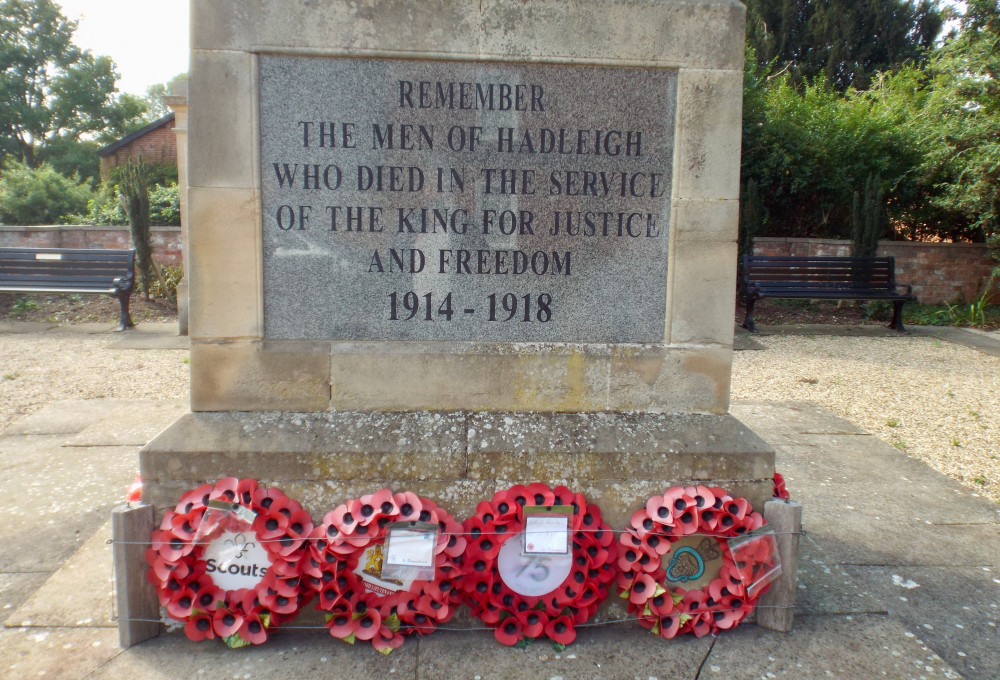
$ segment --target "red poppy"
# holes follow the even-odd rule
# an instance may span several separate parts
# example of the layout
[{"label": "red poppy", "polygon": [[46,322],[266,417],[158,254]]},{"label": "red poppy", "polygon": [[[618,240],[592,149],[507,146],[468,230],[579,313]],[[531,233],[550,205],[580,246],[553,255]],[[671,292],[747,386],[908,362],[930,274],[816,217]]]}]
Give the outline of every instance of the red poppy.
[{"label": "red poppy", "polygon": [[381,623],[381,617],[378,610],[373,607],[369,607],[356,619],[357,625],[355,632],[357,639],[364,640],[371,640],[378,634]]},{"label": "red poppy", "polygon": [[259,645],[266,641],[267,637],[267,630],[258,614],[254,613],[246,616],[238,632],[241,638],[255,645]]},{"label": "red poppy", "polygon": [[242,625],[243,621],[243,616],[234,611],[220,608],[215,611],[213,618],[213,629],[217,635],[224,638],[232,635],[237,632]]},{"label": "red poppy", "polygon": [[274,502],[279,500],[285,496],[281,491],[274,487],[268,488],[259,487],[252,492],[253,502],[253,509],[257,511],[270,511]]},{"label": "red poppy", "polygon": [[371,641],[374,648],[382,653],[386,654],[402,645],[404,641],[402,634],[398,632],[394,632],[389,628],[384,625],[379,629],[379,633]]},{"label": "red poppy", "polygon": [[254,495],[258,488],[257,480],[251,479],[243,479],[237,483],[236,491],[238,502],[247,507],[252,508],[253,504]]},{"label": "red poppy", "polygon": [[545,627],[546,635],[555,642],[560,644],[567,645],[572,643],[575,639],[576,635],[576,631],[571,618],[564,615],[556,618],[551,619]]},{"label": "red poppy", "polygon": [[787,489],[785,480],[783,476],[775,470],[773,481],[773,497],[786,500],[790,498],[790,494]]},{"label": "red poppy", "polygon": [[545,484],[538,482],[527,485],[526,491],[528,495],[528,505],[545,506],[549,506],[554,504],[555,496],[555,492]]},{"label": "red poppy", "polygon": [[410,491],[394,494],[393,499],[399,510],[397,521],[418,521],[423,506],[420,497]]},{"label": "red poppy", "polygon": [[194,546],[191,542],[187,542],[168,531],[159,530],[153,532],[152,539],[152,548],[165,562],[175,562],[188,555],[193,551]]},{"label": "red poppy", "polygon": [[525,609],[527,610],[515,613],[521,625],[522,633],[525,637],[534,638],[538,637],[544,633],[545,627],[549,620],[547,613],[536,609]]},{"label": "red poppy", "polygon": [[[529,493],[528,488],[523,485],[517,484],[504,491],[498,492],[494,497],[493,505],[500,507],[505,503],[510,506],[509,513],[501,513],[504,514],[515,513],[519,512],[519,506],[531,505],[535,505],[533,495]],[[488,511],[490,504],[488,501],[484,501],[479,504],[481,505],[485,503]],[[477,514],[483,514],[479,506],[476,507]]]},{"label": "red poppy", "polygon": [[697,485],[697,486],[685,488],[685,493],[693,498],[695,506],[699,511],[708,508],[713,508],[716,500],[714,492],[708,487]]},{"label": "red poppy", "polygon": [[186,541],[193,541],[196,533],[194,525],[200,521],[202,511],[195,510],[184,514],[171,513],[170,522],[170,529],[174,536]]},{"label": "red poppy", "polygon": [[660,628],[658,634],[662,637],[669,639],[674,638],[679,632],[681,624],[679,615],[672,615],[670,616],[662,617],[659,621]]},{"label": "red poppy", "polygon": [[354,619],[350,612],[343,612],[332,615],[328,623],[330,634],[334,637],[342,639],[346,638],[355,633],[358,627],[357,619]]},{"label": "red poppy", "polygon": [[695,505],[695,500],[683,487],[673,487],[664,492],[663,497],[663,503],[670,508],[672,518],[680,515],[688,508]]},{"label": "red poppy", "polygon": [[511,615],[502,621],[494,630],[494,635],[497,641],[509,646],[517,644],[523,637],[523,632],[521,623],[518,617]]},{"label": "red poppy", "polygon": [[171,598],[167,605],[167,611],[170,616],[181,621],[191,615],[196,603],[196,598],[195,593],[188,588],[186,588],[177,593],[176,597]]},{"label": "red poppy", "polygon": [[661,617],[666,616],[674,612],[675,608],[673,598],[669,590],[653,597],[646,601],[646,604],[654,615]]},{"label": "red poppy", "polygon": [[212,617],[206,613],[202,612],[192,615],[188,620],[185,626],[185,633],[188,638],[194,641],[200,641],[206,639],[214,639],[215,635],[212,623]]},{"label": "red poppy", "polygon": [[155,578],[153,582],[156,586],[156,581],[165,582],[171,578],[175,578],[183,580],[191,571],[190,566],[185,562],[166,562],[153,548],[146,551],[146,561],[151,565],[151,571],[150,576]]},{"label": "red poppy", "polygon": [[642,538],[641,542],[642,550],[647,554],[651,556],[655,555],[662,556],[671,550],[671,542],[668,538],[657,533],[650,533]]},{"label": "red poppy", "polygon": [[641,573],[636,576],[631,585],[631,589],[629,595],[629,601],[635,605],[639,605],[644,603],[655,595],[657,584],[649,574]]},{"label": "red poppy", "polygon": [[136,474],[132,483],[127,487],[126,491],[125,502],[131,504],[141,502],[142,492],[142,482],[141,475]]},{"label": "red poppy", "polygon": [[236,494],[239,481],[236,477],[227,477],[219,480],[214,486],[210,494],[210,500],[219,500],[227,502],[235,502],[237,497]]},{"label": "red poppy", "polygon": [[356,500],[352,500],[339,506],[324,517],[324,524],[331,524],[336,527],[341,535],[346,536],[352,534],[361,519],[360,514],[360,503]]},{"label": "red poppy", "polygon": [[392,492],[388,489],[382,489],[372,494],[366,495],[360,497],[361,513],[362,517],[361,521],[364,525],[376,520],[381,517],[391,516],[397,513],[398,509],[394,501]]},{"label": "red poppy", "polygon": [[632,528],[640,539],[655,528],[658,525],[652,521],[644,509],[640,509],[633,513],[630,522]]},{"label": "red poppy", "polygon": [[191,490],[183,494],[177,507],[177,512],[184,514],[195,509],[204,509],[207,505],[214,487],[212,484],[205,484],[195,489]]},{"label": "red poppy", "polygon": [[438,543],[435,552],[445,552],[452,557],[456,557],[464,553],[467,546],[467,538],[463,535],[464,531],[462,525],[450,518],[444,519],[445,529],[438,536]]}]

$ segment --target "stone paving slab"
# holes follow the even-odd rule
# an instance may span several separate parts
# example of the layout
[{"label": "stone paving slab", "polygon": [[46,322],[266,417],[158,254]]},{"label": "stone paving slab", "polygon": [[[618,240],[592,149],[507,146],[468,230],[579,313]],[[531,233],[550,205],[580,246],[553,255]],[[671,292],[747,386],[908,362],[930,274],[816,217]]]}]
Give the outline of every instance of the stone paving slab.
[{"label": "stone paving slab", "polygon": [[1000,570],[992,567],[917,567],[905,565],[887,567],[847,566],[843,567],[859,583],[881,597],[892,617],[900,622],[914,638],[938,651],[941,657],[959,672],[969,677],[1000,678]]},{"label": "stone paving slab", "polygon": [[27,600],[48,580],[52,573],[48,571],[37,571],[39,572],[0,573],[0,624],[5,623],[21,604]]},{"label": "stone paving slab", "polygon": [[[531,679],[598,680],[613,678],[630,679],[634,678],[693,679],[698,676],[698,670],[712,646],[710,638],[697,639],[692,637],[664,640],[631,623],[601,628],[581,629],[572,645],[557,653],[548,641],[540,640],[523,649],[514,649],[498,644],[490,632],[480,631],[463,633],[439,632],[420,640],[420,661],[417,678],[429,680],[448,677],[479,678],[483,680]],[[470,648],[476,650],[474,658],[468,658]]]},{"label": "stone paving slab", "polygon": [[111,522],[108,521],[88,539],[66,563],[57,571],[14,613],[7,620],[7,626],[38,627],[64,627],[85,626],[117,627],[116,622],[112,620],[113,605],[112,590],[112,569]]},{"label": "stone paving slab", "polygon": [[2,433],[6,436],[67,434],[78,433],[105,417],[109,411],[129,403],[124,400],[61,400],[49,403],[41,409],[14,422]]},{"label": "stone paving slab", "polygon": [[[379,654],[368,644],[349,645],[333,638],[324,631],[284,631],[274,635],[263,645],[230,651],[218,639],[195,645],[182,634],[163,635],[122,652],[108,663],[74,677],[90,680],[174,680],[182,678],[205,678],[211,680],[255,678],[270,679],[336,678],[340,680],[407,679],[417,678],[418,645],[405,645],[388,655]],[[471,678],[466,669],[460,676]]]},{"label": "stone paving slab", "polygon": [[106,411],[97,421],[92,423],[67,440],[63,445],[71,447],[117,446],[143,446],[189,410],[187,401],[170,400],[164,401],[143,400],[117,404]]},{"label": "stone paving slab", "polygon": [[919,643],[896,621],[885,615],[797,616],[793,631],[782,636],[755,626],[742,627],[718,638],[697,680],[749,678],[804,680],[835,677],[863,680],[882,677],[918,680],[942,678],[954,679],[962,677],[931,649]]},{"label": "stone paving slab", "polygon": [[[0,629],[0,675],[6,680],[37,680],[41,678],[52,678],[72,680],[82,679],[108,661],[122,653],[118,646],[118,634],[115,629],[80,627],[76,628],[24,628]],[[129,680],[139,680],[143,675],[133,675]]]}]

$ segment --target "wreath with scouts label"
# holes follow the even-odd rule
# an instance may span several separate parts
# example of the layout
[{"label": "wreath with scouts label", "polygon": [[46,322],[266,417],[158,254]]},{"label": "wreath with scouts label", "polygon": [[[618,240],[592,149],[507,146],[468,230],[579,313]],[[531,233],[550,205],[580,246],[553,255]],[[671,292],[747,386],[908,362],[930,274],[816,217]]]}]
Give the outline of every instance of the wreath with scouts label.
[{"label": "wreath with scouts label", "polygon": [[[614,578],[617,547],[612,529],[604,523],[598,506],[588,503],[582,494],[574,493],[563,485],[553,489],[540,483],[516,485],[479,504],[475,515],[463,522],[469,545],[462,559],[461,594],[475,616],[493,628],[495,638],[505,645],[522,646],[545,634],[558,649],[575,641],[576,627],[589,619],[608,595],[608,588]],[[566,549],[564,554],[532,552],[532,533],[526,532],[526,511],[538,509],[539,515],[558,523],[561,515]],[[544,535],[559,537],[557,531]]]},{"label": "wreath with scouts label", "polygon": [[146,551],[147,577],[156,589],[160,604],[170,618],[184,623],[185,634],[194,641],[219,637],[231,648],[263,643],[272,629],[292,619],[309,597],[300,580],[299,563],[307,551],[307,538],[314,528],[309,514],[277,488],[261,488],[256,480],[228,477],[186,492],[175,509],[166,512],[157,530],[152,533],[152,547]]},{"label": "wreath with scouts label", "polygon": [[649,499],[646,506],[633,514],[630,525],[620,536],[618,583],[621,597],[627,599],[628,611],[638,616],[640,624],[664,638],[690,633],[699,637],[738,625],[754,608],[760,595],[767,591],[770,576],[776,572],[773,534],[747,544],[735,556],[728,540],[746,535],[762,526],[763,520],[746,499],[733,497],[724,490],[716,487],[672,487]]},{"label": "wreath with scouts label", "polygon": [[[313,531],[310,552],[303,565],[303,575],[307,586],[318,594],[318,608],[326,613],[326,624],[332,636],[352,644],[358,640],[369,641],[380,652],[387,654],[402,644],[405,635],[430,633],[453,616],[459,599],[455,581],[460,573],[458,562],[466,543],[459,524],[452,516],[429,500],[409,492],[397,493],[384,489],[350,500],[328,513]],[[428,564],[423,567],[395,567],[396,574],[388,575],[387,552],[396,536],[409,539],[434,541],[427,550]]]}]

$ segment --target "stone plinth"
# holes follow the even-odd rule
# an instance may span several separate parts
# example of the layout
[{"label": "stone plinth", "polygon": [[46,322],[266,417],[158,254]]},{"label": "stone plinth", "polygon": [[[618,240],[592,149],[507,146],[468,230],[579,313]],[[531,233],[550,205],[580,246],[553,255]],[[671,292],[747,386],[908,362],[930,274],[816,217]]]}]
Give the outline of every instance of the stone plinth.
[{"label": "stone plinth", "polygon": [[183,416],[141,453],[144,500],[161,508],[172,506],[185,490],[225,476],[251,477],[284,490],[318,518],[344,501],[383,487],[414,490],[428,496],[459,518],[474,514],[476,503],[515,483],[543,481],[551,485],[565,484],[599,504],[610,525],[623,528],[631,515],[651,494],[662,493],[667,482],[718,486],[747,497],[758,508],[772,496],[773,450],[732,416],[680,414],[542,413],[531,414],[448,412],[367,413],[345,412],[310,414],[269,411],[253,413],[194,413]]}]

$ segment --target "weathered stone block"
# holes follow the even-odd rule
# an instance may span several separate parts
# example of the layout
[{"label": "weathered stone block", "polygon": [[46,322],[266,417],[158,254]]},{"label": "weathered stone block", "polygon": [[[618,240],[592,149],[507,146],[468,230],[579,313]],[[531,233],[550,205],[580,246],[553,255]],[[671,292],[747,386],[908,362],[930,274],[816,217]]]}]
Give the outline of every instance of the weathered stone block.
[{"label": "weathered stone block", "polygon": [[[192,104],[189,115],[188,180],[190,187],[216,187],[249,188],[256,186],[257,165],[256,158],[256,81],[251,54],[237,52],[192,50],[190,68],[189,94]],[[192,25],[197,26],[199,22],[193,17]]]},{"label": "weathered stone block", "polygon": [[739,199],[739,163],[733,160],[740,158],[742,107],[742,70],[719,71],[682,69],[679,75],[678,87],[677,150],[675,157],[675,199]]},{"label": "weathered stone block", "polygon": [[189,192],[190,213],[188,218],[195,227],[190,230],[189,258],[193,269],[187,274],[189,285],[189,333],[192,339],[261,337],[262,333],[261,306],[259,211],[258,195],[253,191],[242,189],[208,189],[192,188]]},{"label": "weathered stone block", "polygon": [[303,341],[234,341],[225,343],[191,342],[191,407],[193,411],[253,411],[260,410],[323,411],[330,405],[330,379],[329,344]]},{"label": "weathered stone block", "polygon": [[394,347],[386,343],[335,343],[332,359],[332,407],[340,409],[431,409],[576,411],[601,410],[605,408],[609,352],[602,346],[531,344],[506,347],[484,343],[407,343]]},{"label": "weathered stone block", "polygon": [[734,331],[733,307],[735,298],[737,273],[736,262],[737,244],[733,242],[718,243],[709,241],[694,240],[690,238],[678,238],[676,245],[677,258],[671,275],[676,285],[672,287],[670,327],[670,343],[675,344],[710,344],[731,345]]},{"label": "weathered stone block", "polygon": [[675,412],[725,413],[728,407],[729,389],[731,373],[731,346],[700,346],[684,347],[672,346],[665,350],[662,346],[621,346],[616,349],[611,359],[608,392],[609,410],[640,411],[652,413]]}]

